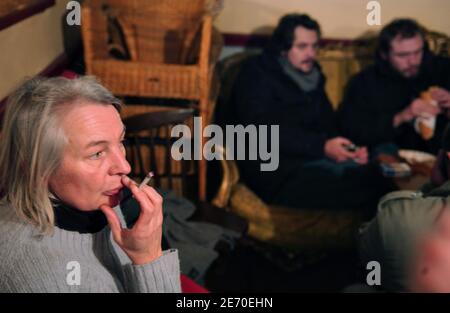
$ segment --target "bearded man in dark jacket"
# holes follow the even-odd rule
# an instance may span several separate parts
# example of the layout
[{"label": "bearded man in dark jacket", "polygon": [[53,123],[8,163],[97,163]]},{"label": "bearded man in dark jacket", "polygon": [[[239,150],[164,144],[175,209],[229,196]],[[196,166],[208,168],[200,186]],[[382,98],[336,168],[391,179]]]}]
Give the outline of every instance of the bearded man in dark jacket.
[{"label": "bearded man in dark jacket", "polygon": [[[419,150],[432,153],[436,153],[439,148],[443,131],[449,118],[450,96],[450,58],[436,56],[431,53],[426,43],[423,29],[412,19],[399,19],[393,21],[382,29],[380,34],[375,63],[362,71],[350,80],[341,105],[339,123],[342,133],[359,145],[367,145],[370,151],[382,151],[381,147],[387,144],[399,148]],[[427,140],[422,137],[415,124],[417,118],[429,118],[434,116],[436,123],[433,138]],[[431,104],[421,97],[421,93],[431,89],[431,96],[435,103]]]},{"label": "bearded man in dark jacket", "polygon": [[226,124],[261,125],[279,125],[279,167],[274,171],[261,171],[261,159],[238,161],[243,181],[266,202],[298,208],[323,208],[328,209],[361,208],[371,201],[377,202],[380,192],[381,178],[374,164],[368,165],[368,155],[365,147],[354,150],[348,148],[354,144],[346,138],[338,136],[335,125],[335,114],[325,91],[325,78],[316,60],[320,34],[319,24],[307,15],[291,14],[283,17],[280,21],[272,36],[269,47],[260,55],[250,58],[243,66],[235,82],[231,98],[232,110]]}]

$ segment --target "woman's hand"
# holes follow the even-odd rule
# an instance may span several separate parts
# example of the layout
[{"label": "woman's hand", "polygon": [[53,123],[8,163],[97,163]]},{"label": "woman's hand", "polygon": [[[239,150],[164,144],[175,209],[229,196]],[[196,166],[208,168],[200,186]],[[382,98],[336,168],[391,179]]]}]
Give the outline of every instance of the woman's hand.
[{"label": "woman's hand", "polygon": [[138,219],[132,229],[122,228],[118,217],[112,208],[104,204],[100,208],[105,215],[109,224],[115,241],[125,252],[134,264],[138,265],[148,263],[160,257],[162,254],[161,242],[162,238],[162,224],[163,220],[162,207],[163,199],[153,188],[146,185],[139,189],[136,185],[129,177],[123,176],[122,183],[131,190],[134,197],[140,205],[141,211]]}]

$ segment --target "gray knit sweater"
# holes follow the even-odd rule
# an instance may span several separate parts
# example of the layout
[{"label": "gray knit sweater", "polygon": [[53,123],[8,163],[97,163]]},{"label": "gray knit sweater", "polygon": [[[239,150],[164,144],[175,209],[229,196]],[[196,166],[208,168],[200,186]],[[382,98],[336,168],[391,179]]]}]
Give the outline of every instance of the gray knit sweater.
[{"label": "gray knit sweater", "polygon": [[[3,200],[0,203],[0,292],[180,292],[180,275],[178,254],[176,250],[165,251],[161,257],[150,263],[143,265],[133,265],[130,260],[120,247],[113,241],[109,225],[96,233],[81,234],[77,232],[68,231],[55,227],[54,235],[38,237],[35,226],[25,224],[18,219],[12,207]],[[120,210],[116,210],[122,220]]]}]

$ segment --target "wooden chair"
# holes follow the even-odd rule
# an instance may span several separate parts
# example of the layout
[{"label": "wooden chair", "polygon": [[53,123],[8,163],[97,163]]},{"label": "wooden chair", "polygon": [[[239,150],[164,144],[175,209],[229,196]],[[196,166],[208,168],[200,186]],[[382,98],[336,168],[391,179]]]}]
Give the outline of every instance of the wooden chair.
[{"label": "wooden chair", "polygon": [[[197,201],[193,188],[196,184],[196,163],[191,160],[184,160],[176,161],[172,155],[171,150],[173,143],[179,138],[171,138],[170,133],[173,126],[179,124],[184,124],[188,125],[194,114],[194,109],[173,108],[163,110],[157,109],[150,112],[133,114],[137,109],[133,108],[121,116],[128,116],[123,119],[126,130],[126,144],[127,157],[132,169],[130,176],[138,181],[142,180],[150,170],[156,174],[153,181],[154,187],[172,189],[176,194],[190,199],[196,204],[197,210],[191,218],[193,220],[208,222],[232,229],[242,234],[247,230],[248,224],[246,220],[232,213],[220,209],[208,203],[201,201]],[[150,108],[141,107],[142,111]]]},{"label": "wooden chair", "polygon": [[194,161],[185,160],[175,161],[171,156],[171,150],[173,143],[179,138],[172,138],[170,135],[171,130],[174,125],[186,123],[188,119],[192,118],[194,114],[194,109],[180,109],[176,110],[166,110],[139,114],[127,117],[123,121],[127,131],[126,140],[127,159],[133,167],[130,176],[137,180],[141,180],[151,171],[155,173],[154,182],[156,187],[162,187],[173,190],[179,195],[187,196],[193,193],[187,188],[193,185],[188,183],[188,179],[195,181],[195,176],[196,170]]},{"label": "wooden chair", "polygon": [[[212,29],[212,16],[205,10],[206,4],[205,0],[151,0],[86,0],[82,10],[82,30],[84,49],[84,55],[87,73],[97,76],[114,94],[121,96],[130,96],[190,100],[203,120],[203,126],[208,124],[213,110],[217,86],[213,81],[215,60],[211,56],[218,57],[217,48],[212,49],[212,40],[218,36]],[[206,163],[202,160],[199,165],[199,197],[204,199],[206,194]]]}]

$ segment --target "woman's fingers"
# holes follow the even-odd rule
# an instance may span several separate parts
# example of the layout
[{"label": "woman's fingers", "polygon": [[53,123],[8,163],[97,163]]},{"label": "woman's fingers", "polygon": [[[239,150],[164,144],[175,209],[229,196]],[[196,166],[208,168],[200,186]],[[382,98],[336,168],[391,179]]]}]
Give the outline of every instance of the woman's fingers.
[{"label": "woman's fingers", "polygon": [[128,187],[130,190],[132,186],[137,186],[137,183],[135,182],[127,176],[125,175],[123,175],[122,178],[122,183],[127,187]]},{"label": "woman's fingers", "polygon": [[153,188],[148,186],[144,186],[141,190],[143,194],[144,193],[151,203],[151,207],[145,211],[149,214],[145,214],[141,215],[135,225],[136,229],[140,229],[142,227],[146,227],[146,229],[151,222],[154,225],[160,226],[162,222],[162,198]]},{"label": "woman's fingers", "polygon": [[162,231],[162,198],[154,189],[148,186],[143,186],[139,188],[136,183],[126,176],[122,176],[122,182],[125,187],[129,188],[133,196],[140,206],[140,213],[138,219],[132,229],[121,228],[120,222],[114,211],[109,207],[105,205],[101,207],[107,218],[113,232],[114,239],[125,252],[134,264],[145,264],[154,260],[162,255],[161,243]]},{"label": "woman's fingers", "polygon": [[100,210],[104,213],[106,217],[114,238],[119,245],[122,241],[122,229],[120,221],[117,215],[114,210],[110,207],[106,205],[102,205],[101,207],[100,205]]},{"label": "woman's fingers", "polygon": [[139,217],[135,224],[135,226],[143,224],[147,225],[151,221],[152,217],[152,213],[154,205],[153,204],[146,193],[140,189],[135,185],[131,186],[130,187],[130,191],[131,190],[140,207],[140,212]]},{"label": "woman's fingers", "polygon": [[123,183],[129,188],[132,193],[134,197],[139,203],[141,205],[141,209],[143,209],[142,206],[147,207],[148,207],[149,201],[148,197],[146,197],[144,192],[138,186],[134,181],[129,178],[125,176],[122,179]]},{"label": "woman's fingers", "polygon": [[131,191],[133,195],[138,202],[140,206],[141,210],[139,217],[134,226],[133,229],[136,229],[142,227],[147,227],[155,216],[155,207],[160,207],[162,202],[162,198],[157,193],[154,189],[148,186],[144,186],[140,189],[129,177],[124,177],[123,182]]},{"label": "woman's fingers", "polygon": [[148,196],[151,201],[154,205],[162,205],[163,199],[161,195],[152,187],[148,186],[144,186],[142,189]]}]

